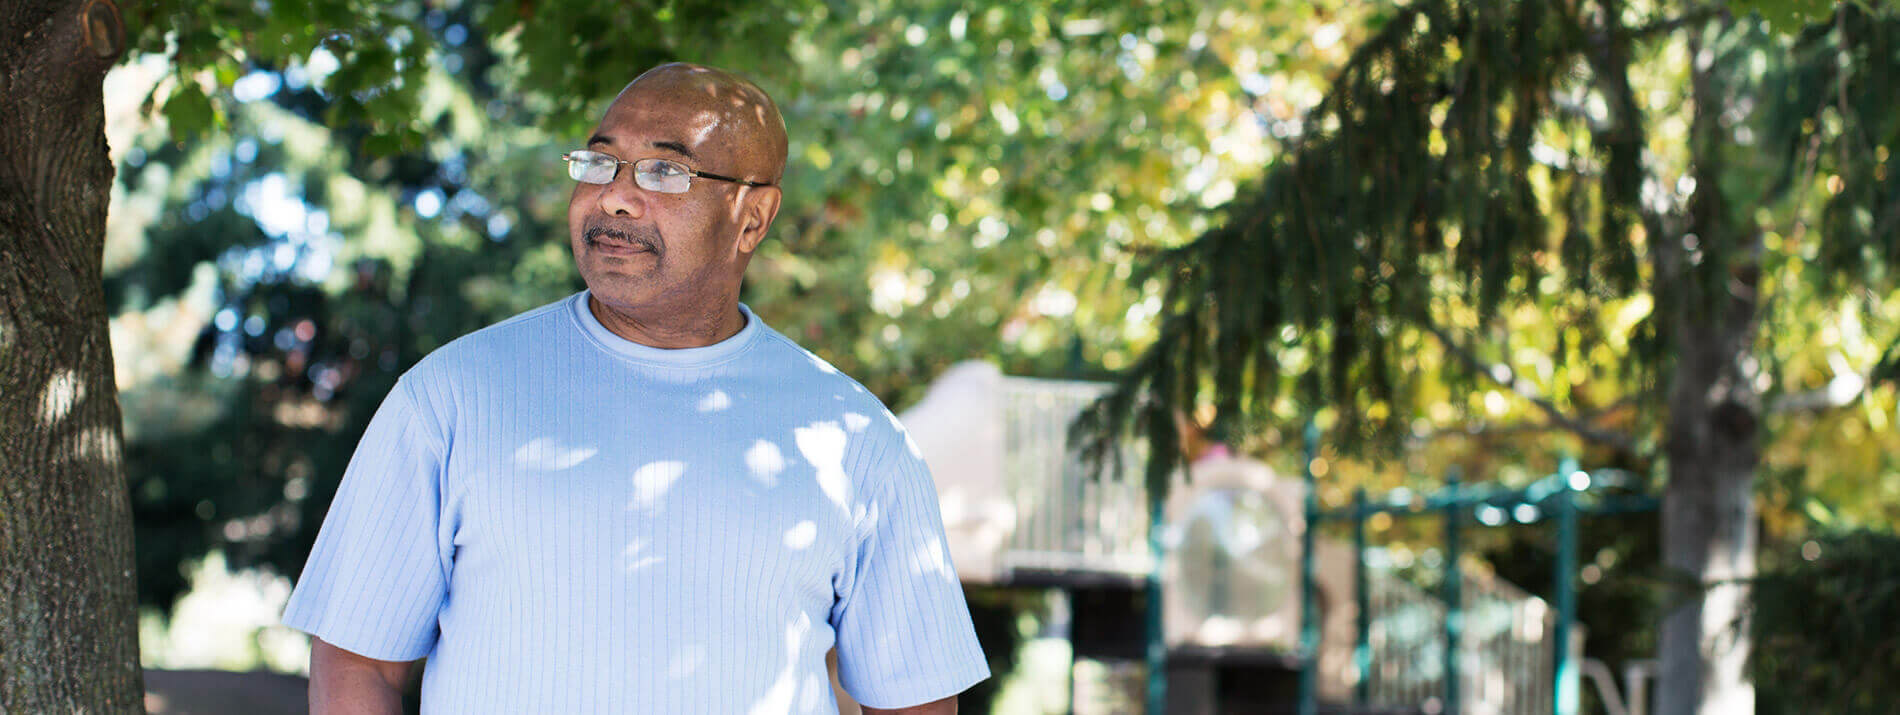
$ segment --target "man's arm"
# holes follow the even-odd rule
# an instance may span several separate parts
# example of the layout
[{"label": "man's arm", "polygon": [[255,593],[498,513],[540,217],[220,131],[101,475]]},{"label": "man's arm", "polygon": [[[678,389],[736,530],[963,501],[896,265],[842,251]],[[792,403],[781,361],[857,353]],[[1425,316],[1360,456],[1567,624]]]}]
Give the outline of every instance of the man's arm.
[{"label": "man's arm", "polygon": [[929,703],[900,709],[880,709],[868,707],[862,707],[863,712],[867,715],[954,715],[957,711],[957,696],[950,697]]},{"label": "man's arm", "polygon": [[[368,658],[335,646],[313,636],[311,640],[311,673],[308,700],[312,715],[352,714],[398,715],[402,713],[401,696],[409,675],[417,661],[395,662]],[[901,711],[906,712],[954,712],[954,703],[949,711]]]}]

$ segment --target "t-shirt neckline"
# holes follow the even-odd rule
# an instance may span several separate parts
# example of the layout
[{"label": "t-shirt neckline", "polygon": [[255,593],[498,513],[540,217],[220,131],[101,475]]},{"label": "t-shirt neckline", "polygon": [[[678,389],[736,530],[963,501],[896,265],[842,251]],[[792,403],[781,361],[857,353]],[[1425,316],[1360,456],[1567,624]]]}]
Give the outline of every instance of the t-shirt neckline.
[{"label": "t-shirt neckline", "polygon": [[732,357],[749,346],[761,331],[761,325],[755,314],[742,302],[738,306],[746,322],[739,332],[719,342],[706,346],[674,349],[653,347],[632,341],[612,332],[601,323],[588,306],[589,291],[583,290],[568,299],[568,312],[593,342],[606,351],[626,359],[642,363],[679,367],[699,366],[721,361]]}]

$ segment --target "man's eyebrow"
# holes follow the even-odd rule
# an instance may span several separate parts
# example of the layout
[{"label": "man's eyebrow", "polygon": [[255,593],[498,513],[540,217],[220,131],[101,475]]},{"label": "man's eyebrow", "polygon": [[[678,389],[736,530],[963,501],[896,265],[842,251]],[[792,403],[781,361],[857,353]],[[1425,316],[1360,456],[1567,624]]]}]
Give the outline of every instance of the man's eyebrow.
[{"label": "man's eyebrow", "polygon": [[683,144],[678,142],[670,141],[654,141],[651,145],[656,148],[662,149],[674,152],[696,161],[697,159],[696,155]]},{"label": "man's eyebrow", "polygon": [[[683,143],[665,140],[651,142],[652,147],[673,152],[689,159],[697,161],[698,157]],[[597,145],[612,145],[616,143],[613,137],[603,134],[594,134],[587,143],[588,148]]]}]

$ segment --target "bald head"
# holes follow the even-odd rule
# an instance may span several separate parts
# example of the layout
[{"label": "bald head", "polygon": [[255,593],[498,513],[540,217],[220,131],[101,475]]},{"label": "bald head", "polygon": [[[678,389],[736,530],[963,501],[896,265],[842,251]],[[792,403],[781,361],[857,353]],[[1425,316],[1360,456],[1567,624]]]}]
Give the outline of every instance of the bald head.
[{"label": "bald head", "polygon": [[634,79],[617,95],[601,125],[603,129],[616,125],[616,115],[624,115],[633,110],[665,107],[678,120],[683,144],[693,158],[718,164],[698,167],[716,173],[732,173],[756,181],[775,183],[781,178],[787,155],[787,136],[782,117],[772,98],[752,82],[724,70],[686,63],[668,63],[651,69]]}]

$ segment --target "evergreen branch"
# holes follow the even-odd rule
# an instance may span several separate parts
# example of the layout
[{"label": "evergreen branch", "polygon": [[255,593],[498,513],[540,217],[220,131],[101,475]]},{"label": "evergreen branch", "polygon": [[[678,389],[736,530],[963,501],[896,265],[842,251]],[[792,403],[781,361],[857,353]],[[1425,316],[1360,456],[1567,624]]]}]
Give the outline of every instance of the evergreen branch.
[{"label": "evergreen branch", "polygon": [[1334,106],[1344,101],[1344,93],[1336,90],[1349,84],[1348,78],[1356,74],[1363,75],[1377,54],[1396,48],[1411,37],[1410,29],[1414,27],[1418,17],[1424,14],[1425,8],[1421,4],[1404,7],[1375,34],[1353,50],[1337,72],[1331,77],[1328,86],[1335,89],[1326,93],[1318,104],[1309,110],[1302,121],[1302,125],[1310,125],[1330,111],[1345,114]]},{"label": "evergreen branch", "polygon": [[1459,343],[1443,329],[1429,320],[1422,320],[1417,322],[1440,341],[1447,352],[1472,371],[1505,388],[1539,408],[1554,426],[1571,432],[1585,439],[1611,447],[1626,455],[1637,457],[1641,456],[1630,436],[1618,432],[1600,429],[1570,415],[1539,393],[1534,386],[1518,378],[1515,371],[1503,364],[1488,364],[1467,347]]},{"label": "evergreen branch", "polygon": [[1670,219],[1681,209],[1665,199],[1645,200],[1637,188],[1641,181],[1650,177],[1640,168],[1642,148],[1646,143],[1647,118],[1635,98],[1635,93],[1628,76],[1630,57],[1627,32],[1617,27],[1620,3],[1601,2],[1603,25],[1589,37],[1591,49],[1583,54],[1592,70],[1592,81],[1609,101],[1610,126],[1591,132],[1595,143],[1606,148],[1610,156],[1605,169],[1605,191],[1618,196],[1606,196],[1606,201],[1623,203],[1635,209],[1650,243],[1658,248],[1651,256],[1658,269],[1657,281],[1675,280],[1677,273],[1674,257],[1668,250],[1674,243],[1662,238],[1670,235]]}]

